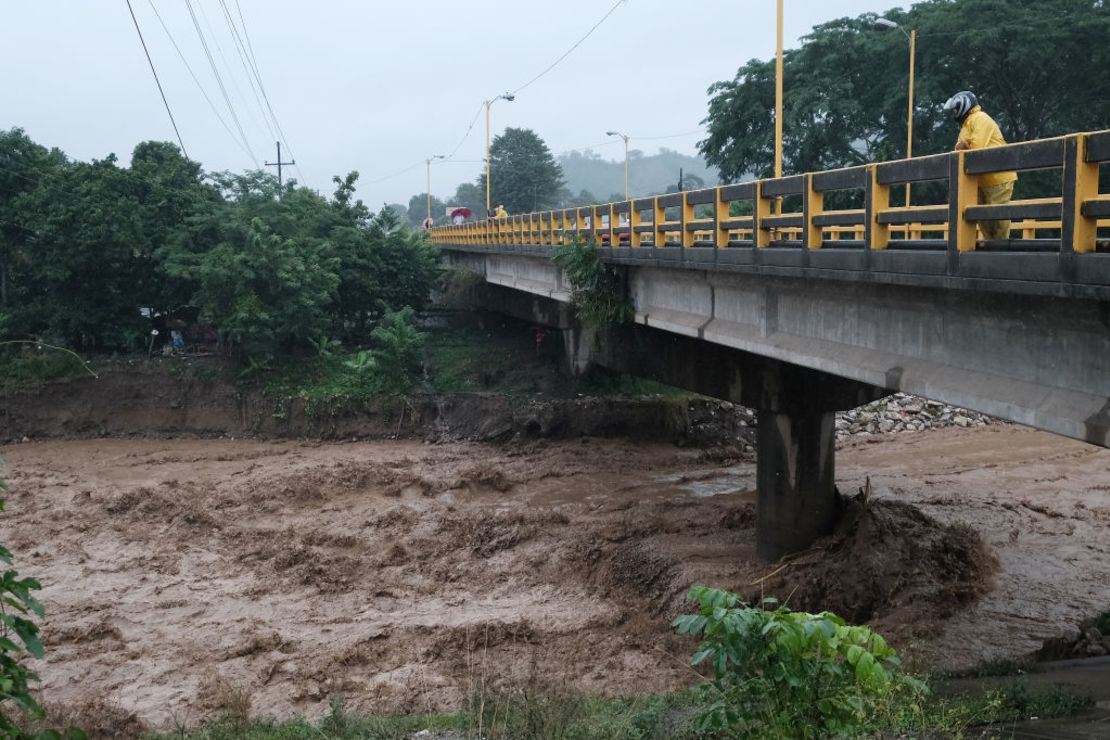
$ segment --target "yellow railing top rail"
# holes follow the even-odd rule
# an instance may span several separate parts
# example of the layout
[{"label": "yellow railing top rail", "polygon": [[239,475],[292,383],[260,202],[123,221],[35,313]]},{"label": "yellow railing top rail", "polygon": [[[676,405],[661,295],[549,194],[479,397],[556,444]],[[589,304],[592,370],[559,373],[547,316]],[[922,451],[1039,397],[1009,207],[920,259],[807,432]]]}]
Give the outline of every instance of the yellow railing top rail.
[{"label": "yellow railing top rail", "polygon": [[[942,233],[950,248],[960,252],[976,249],[976,228],[994,222],[1017,222],[1026,239],[1036,230],[1028,224],[1042,222],[1041,230],[1058,229],[1061,249],[1081,253],[1096,250],[1098,229],[1110,223],[1110,194],[1099,193],[1099,167],[1110,160],[1110,129],[1009,144],[1003,146],[867,164],[604,203],[547,210],[432,228],[428,235],[436,243],[559,245],[570,231],[590,235],[600,247],[618,237],[630,247],[669,245],[672,238],[682,247],[695,246],[696,236],[709,233],[714,247],[734,246],[733,233],[751,232],[751,246],[766,247],[800,239],[802,247],[821,248],[827,233],[841,235],[846,228],[855,229],[868,246],[876,250],[890,246],[892,231],[910,239],[928,233]],[[977,177],[993,171],[1061,169],[1061,195],[987,204],[978,203]],[[948,180],[948,201],[943,203],[891,205],[890,188],[910,183]],[[846,190],[864,191],[864,205],[860,208],[824,210],[824,193]],[[744,201],[752,203],[752,214],[730,215],[724,205]],[[801,199],[801,211],[781,212],[783,197]],[[742,229],[728,222],[748,218],[752,223]],[[928,221],[909,221],[916,214]],[[948,217],[938,221],[945,209]],[[669,210],[678,214],[668,219]]]}]

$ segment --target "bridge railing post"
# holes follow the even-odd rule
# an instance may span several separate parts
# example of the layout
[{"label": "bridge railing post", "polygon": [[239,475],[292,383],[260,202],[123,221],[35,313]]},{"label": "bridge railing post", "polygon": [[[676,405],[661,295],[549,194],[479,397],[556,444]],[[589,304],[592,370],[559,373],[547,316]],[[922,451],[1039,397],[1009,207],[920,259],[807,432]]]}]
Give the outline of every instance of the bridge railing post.
[{"label": "bridge railing post", "polygon": [[575,219],[574,224],[574,237],[576,240],[580,240],[584,239],[584,233],[588,233],[585,227],[586,221],[585,208],[581,207],[577,207],[574,209],[574,215]]},{"label": "bridge railing post", "polygon": [[1063,179],[1063,195],[1061,239],[1061,248],[1064,253],[1082,254],[1095,251],[1098,225],[1097,217],[1084,210],[1085,203],[1098,200],[1099,174],[1099,160],[1088,155],[1088,145],[1090,138],[1086,133],[1068,137],[1065,146],[1065,155]]},{"label": "bridge railing post", "polygon": [[[631,231],[632,201],[628,200],[614,205],[614,215],[617,220],[615,237],[616,241],[611,246],[617,247],[622,245],[622,236],[627,230],[628,236],[628,245],[631,246]],[[627,225],[622,223],[627,219]]]},{"label": "bridge railing post", "polygon": [[867,165],[868,175],[865,192],[865,224],[864,243],[872,249],[885,249],[889,246],[890,236],[890,228],[888,224],[882,222],[881,215],[890,208],[890,187],[880,183],[877,176],[878,168],[874,165]]},{"label": "bridge railing post", "polygon": [[765,180],[756,181],[756,192],[754,200],[753,219],[753,243],[758,248],[765,248],[771,245],[772,233],[770,229],[765,229],[763,225],[764,219],[770,218],[772,214],[773,198],[764,195]]},{"label": "bridge railing post", "polygon": [[960,151],[951,155],[949,173],[949,208],[948,239],[949,269],[954,273],[958,266],[958,254],[974,250],[976,246],[976,224],[967,220],[966,215],[967,208],[977,205],[977,178],[966,173],[965,160],[966,152]]},{"label": "bridge railing post", "polygon": [[817,249],[823,246],[823,228],[815,223],[815,217],[820,215],[824,209],[824,192],[814,189],[813,174],[805,174],[803,180],[802,192],[803,196],[803,219],[802,242],[804,247],[811,249]]},{"label": "bridge railing post", "polygon": [[665,232],[661,228],[666,219],[665,208],[662,204],[660,196],[653,196],[653,248],[657,249],[665,246]]},{"label": "bridge railing post", "polygon": [[640,229],[643,225],[643,211],[638,207],[636,199],[630,202],[629,225],[630,232],[629,243],[630,247],[635,248],[639,248],[642,243],[642,233]]},{"label": "bridge railing post", "polygon": [[727,222],[729,218],[730,202],[724,199],[724,189],[718,185],[715,190],[713,225],[714,233],[714,243],[717,248],[726,248],[729,246],[730,236],[727,226]]},{"label": "bridge railing post", "polygon": [[695,207],[690,201],[690,192],[682,192],[680,195],[681,199],[680,210],[680,243],[682,247],[687,248],[694,246],[695,236],[695,232],[689,229],[688,225],[692,223],[695,219]]}]

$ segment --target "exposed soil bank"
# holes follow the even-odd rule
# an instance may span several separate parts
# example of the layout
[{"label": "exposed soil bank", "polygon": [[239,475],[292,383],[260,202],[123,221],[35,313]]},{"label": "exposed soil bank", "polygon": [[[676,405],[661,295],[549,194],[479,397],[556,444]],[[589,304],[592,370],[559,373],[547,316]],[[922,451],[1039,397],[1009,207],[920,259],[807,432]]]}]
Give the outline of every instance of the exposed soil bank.
[{"label": "exposed soil bank", "polygon": [[335,444],[290,441],[106,439],[15,444],[3,448],[11,489],[0,532],[24,571],[43,580],[48,660],[39,666],[48,702],[112,702],[154,726],[200,721],[227,702],[247,698],[258,715],[320,714],[330,692],[343,692],[351,709],[371,712],[453,708],[484,679],[517,686],[533,682],[609,694],[664,691],[688,684],[691,642],[674,636],[669,626],[690,583],[703,582],[753,595],[774,594],[796,607],[837,609],[877,626],[922,666],[962,667],[987,657],[1021,657],[1110,603],[1110,451],[1011,426],[870,437],[844,446],[839,455],[838,483],[846,492],[872,485],[867,502],[855,502],[839,531],[784,567],[759,563],[754,550],[754,464],[722,453],[627,441],[523,441],[506,445],[388,441]]},{"label": "exposed soil bank", "polygon": [[333,406],[316,413],[297,398],[283,408],[257,388],[241,390],[215,370],[182,365],[171,371],[115,370],[103,373],[99,379],[85,378],[47,383],[34,387],[0,391],[0,442],[50,438],[220,436],[307,437],[322,439],[363,439],[500,440],[514,437],[573,438],[584,436],[621,437],[649,441],[688,441],[743,445],[751,432],[744,417],[730,404],[705,399],[686,402],[657,398],[551,398],[469,393],[374,399]]}]

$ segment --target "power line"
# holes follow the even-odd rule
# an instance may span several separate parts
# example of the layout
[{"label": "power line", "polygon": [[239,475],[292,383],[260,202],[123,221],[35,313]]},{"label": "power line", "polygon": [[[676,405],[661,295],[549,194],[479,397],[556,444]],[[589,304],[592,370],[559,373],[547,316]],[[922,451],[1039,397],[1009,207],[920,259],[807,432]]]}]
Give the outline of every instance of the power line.
[{"label": "power line", "polygon": [[425,164],[424,160],[420,160],[414,164],[391,174],[371,180],[366,181],[361,184],[366,185],[373,184],[385,181],[399,176],[415,169]]},{"label": "power line", "polygon": [[597,30],[608,18],[625,0],[618,0],[611,8],[579,39],[573,45],[546,68],[530,80],[514,90],[512,90],[510,94],[514,95],[531,85],[544,76],[553,69]]},{"label": "power line", "polygon": [[218,0],[227,26],[230,31],[234,47],[256,103],[271,137],[277,138],[277,133],[269,118],[262,102],[252,71],[252,67],[248,64],[245,47],[224,0]]},{"label": "power line", "polygon": [[[208,31],[209,38],[216,51],[216,55],[221,63],[226,74],[226,79],[230,79],[230,85],[239,101],[246,99],[239,85],[234,69],[222,49],[219,37],[214,28],[207,13],[204,0],[194,0],[199,12],[200,17]],[[250,113],[248,104],[248,113]]]},{"label": "power line", "polygon": [[183,153],[187,159],[188,155],[171,109],[158,76],[144,39],[130,0],[126,0],[127,5],[146,57],[167,112]]},{"label": "power line", "polygon": [[700,127],[697,129],[681,133],[658,136],[632,136],[629,138],[633,140],[646,141],[679,138],[690,135],[703,133],[706,131],[705,127]]},{"label": "power line", "polygon": [[[247,41],[244,48],[250,60],[250,65],[253,70],[256,81],[263,100],[279,136],[284,143],[292,159],[296,159],[294,152],[269,99],[261,74],[239,0],[235,0],[242,30],[241,44],[243,38]],[[224,0],[218,0],[224,9],[234,32],[235,26]],[[294,164],[294,168],[304,184],[308,182],[298,164]]]},{"label": "power line", "polygon": [[[240,21],[240,25],[242,26],[252,64],[257,74],[258,68],[257,59],[254,52],[252,42],[247,27],[241,5],[239,0],[235,0],[236,6]],[[261,86],[261,79],[259,79],[260,84]]]},{"label": "power line", "polygon": [[150,6],[163,29],[191,77],[214,114],[228,134],[240,149],[249,154],[242,142],[238,140],[228,124],[221,115],[206,91],[161,15],[152,0],[147,0]]},{"label": "power line", "polygon": [[191,18],[212,71],[215,77],[223,98],[238,132],[256,168],[259,168],[259,162],[250,146],[249,141],[244,132],[240,121],[235,111],[211,52],[196,15],[191,0],[185,0]]},{"label": "power line", "polygon": [[[616,9],[625,0],[618,0],[592,27],[565,52],[540,73],[524,84],[509,93],[513,95],[533,84],[553,69],[587,39]],[[484,104],[483,102],[478,108],[460,140],[444,160],[452,160],[454,156],[466,142],[480,117]],[[388,176],[381,179],[389,179],[403,173],[403,172]],[[382,180],[369,181],[378,182]],[[240,0],[236,0],[237,5]]]},{"label": "power line", "polygon": [[468,126],[463,136],[451,152],[445,159],[451,160],[466,141],[480,116],[485,103],[479,105],[475,115]]}]

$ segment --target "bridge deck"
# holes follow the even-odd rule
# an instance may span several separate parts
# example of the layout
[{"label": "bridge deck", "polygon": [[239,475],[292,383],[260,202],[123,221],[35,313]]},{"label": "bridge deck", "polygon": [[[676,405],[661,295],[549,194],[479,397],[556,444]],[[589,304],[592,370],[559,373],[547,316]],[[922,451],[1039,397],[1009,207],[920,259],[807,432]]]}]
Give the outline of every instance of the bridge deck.
[{"label": "bridge deck", "polygon": [[[764,180],[577,208],[538,212],[431,229],[431,240],[451,249],[540,253],[579,238],[594,243],[611,259],[632,264],[661,263],[676,267],[809,277],[824,277],[949,288],[985,289],[1110,300],[1110,193],[1100,192],[1100,171],[1110,159],[1110,130],[964,152],[958,152]],[[1060,174],[1060,195],[991,206],[977,205],[977,176],[1007,170],[1054,170]],[[891,192],[902,192],[907,182],[945,191],[945,200],[922,205],[891,205]],[[977,224],[1010,219],[1012,239],[997,241],[977,240]],[[826,199],[862,205],[856,208],[827,209]]]}]

